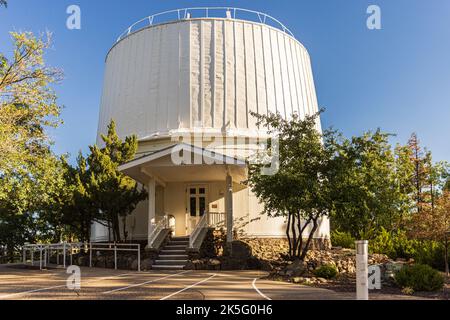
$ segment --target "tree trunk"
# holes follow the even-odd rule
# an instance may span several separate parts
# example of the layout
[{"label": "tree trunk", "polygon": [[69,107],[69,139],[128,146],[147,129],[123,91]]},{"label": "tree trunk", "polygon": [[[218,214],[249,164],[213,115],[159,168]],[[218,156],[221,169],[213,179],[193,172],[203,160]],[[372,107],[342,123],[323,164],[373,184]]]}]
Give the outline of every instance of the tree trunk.
[{"label": "tree trunk", "polygon": [[292,219],[291,228],[292,234],[293,246],[293,251],[294,257],[298,257],[296,250],[298,243],[297,235],[296,233],[295,214],[292,214]]},{"label": "tree trunk", "polygon": [[119,220],[119,216],[116,214],[114,218],[114,228],[115,238],[116,242],[120,242],[121,241],[120,228]]},{"label": "tree trunk", "polygon": [[289,250],[289,255],[293,258],[295,256],[295,252],[293,252],[293,250],[291,240],[290,234],[291,216],[289,212],[288,214],[288,218],[286,230],[286,235],[288,240]]},{"label": "tree trunk", "polygon": [[316,231],[318,227],[318,223],[317,222],[318,218],[314,218],[313,220],[312,218],[313,223],[313,227],[308,237],[308,239],[302,251],[300,258],[301,261],[305,261],[304,260],[309,250],[309,247]]}]

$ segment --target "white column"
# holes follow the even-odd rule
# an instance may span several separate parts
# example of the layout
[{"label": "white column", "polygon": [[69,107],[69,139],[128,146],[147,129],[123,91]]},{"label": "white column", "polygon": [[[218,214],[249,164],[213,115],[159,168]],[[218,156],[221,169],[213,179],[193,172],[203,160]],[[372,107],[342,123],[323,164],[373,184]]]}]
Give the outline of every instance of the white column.
[{"label": "white column", "polygon": [[364,240],[362,241],[356,241],[356,272],[357,296],[357,300],[369,300],[368,291],[368,241]]},{"label": "white column", "polygon": [[150,245],[150,237],[154,227],[155,219],[155,210],[156,212],[155,202],[156,182],[154,178],[150,178],[147,186],[148,194],[148,245]]},{"label": "white column", "polygon": [[226,203],[225,208],[226,206],[227,236],[227,245],[231,250],[231,244],[233,240],[233,182],[232,177],[228,174],[226,178],[226,192],[225,199]]}]

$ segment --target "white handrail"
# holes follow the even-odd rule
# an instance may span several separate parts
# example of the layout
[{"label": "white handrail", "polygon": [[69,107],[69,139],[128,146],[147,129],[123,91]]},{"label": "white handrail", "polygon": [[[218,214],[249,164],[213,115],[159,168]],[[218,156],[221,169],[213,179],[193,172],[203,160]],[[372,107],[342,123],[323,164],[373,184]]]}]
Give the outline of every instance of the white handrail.
[{"label": "white handrail", "polygon": [[119,252],[126,251],[137,252],[138,260],[138,270],[140,273],[140,244],[116,243],[73,243],[61,242],[63,243],[51,244],[26,244],[22,246],[23,254],[23,264],[25,265],[27,262],[26,256],[28,251],[30,252],[31,264],[34,267],[34,252],[39,251],[39,265],[41,270],[45,267],[47,267],[47,262],[49,262],[51,251],[56,251],[57,259],[57,264],[59,264],[59,259],[60,251],[62,251],[63,257],[63,266],[66,267],[66,253],[69,252],[70,256],[70,265],[72,265],[72,261],[74,250],[82,251],[83,245],[87,251],[89,247],[89,267],[92,267],[92,255],[93,251],[114,251],[114,265],[116,270],[118,266],[118,258],[117,253]]},{"label": "white handrail", "polygon": [[189,237],[189,247],[192,248],[193,248],[196,241],[202,229],[207,227],[208,225],[208,213],[205,213],[195,227],[193,231]]},{"label": "white handrail", "polygon": [[[155,14],[144,18],[134,23],[129,27],[118,37],[117,42],[134,32],[142,29],[148,26],[152,26],[168,22],[188,19],[192,18],[191,13],[200,11],[201,15],[194,18],[211,18],[215,17],[210,12],[218,11],[225,12],[225,16],[221,15],[219,17],[238,19],[239,13],[249,13],[254,16],[244,18],[246,20],[253,21],[263,24],[272,26],[292,36],[295,36],[293,34],[285,25],[275,18],[267,14],[252,10],[240,8],[226,7],[193,7],[189,8],[184,8],[166,11]],[[161,21],[155,23],[155,18],[161,18]],[[170,14],[176,14],[176,16],[169,18]],[[147,24],[140,27],[137,27],[144,22]]]},{"label": "white handrail", "polygon": [[168,215],[165,215],[155,226],[151,234],[149,235],[148,240],[148,244],[149,248],[154,248],[153,245],[159,234],[162,230],[168,228]]}]

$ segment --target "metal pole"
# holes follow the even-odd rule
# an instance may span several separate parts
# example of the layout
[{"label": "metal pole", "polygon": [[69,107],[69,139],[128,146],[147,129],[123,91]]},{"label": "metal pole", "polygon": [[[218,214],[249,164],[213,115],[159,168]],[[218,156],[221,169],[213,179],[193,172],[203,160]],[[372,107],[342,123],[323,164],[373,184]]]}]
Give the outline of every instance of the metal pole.
[{"label": "metal pole", "polygon": [[140,257],[141,252],[140,251],[140,244],[138,244],[138,272],[141,272],[140,261],[141,260]]},{"label": "metal pole", "polygon": [[357,300],[369,300],[368,287],[368,240],[363,240],[355,242],[356,246],[356,286]]},{"label": "metal pole", "polygon": [[91,269],[92,267],[92,243],[89,243],[89,252],[90,256],[89,265]]},{"label": "metal pole", "polygon": [[45,247],[44,256],[44,266],[47,267],[47,263],[48,249],[49,248]]},{"label": "metal pole", "polygon": [[73,265],[73,251],[72,244],[70,244],[70,265]]},{"label": "metal pole", "polygon": [[34,246],[31,251],[31,263],[33,267],[34,265]]},{"label": "metal pole", "polygon": [[64,259],[63,263],[63,267],[66,268],[66,242],[64,242],[63,245],[63,259]]},{"label": "metal pole", "polygon": [[26,262],[26,249],[27,248],[23,247],[23,263],[25,266]]},{"label": "metal pole", "polygon": [[114,258],[115,270],[117,270],[117,247],[115,243],[114,245]]},{"label": "metal pole", "polygon": [[57,246],[56,250],[57,256],[56,260],[56,264],[59,265],[59,249]]},{"label": "metal pole", "polygon": [[42,252],[42,248],[43,247],[39,248],[40,254],[40,270],[42,270],[42,257],[43,259]]}]

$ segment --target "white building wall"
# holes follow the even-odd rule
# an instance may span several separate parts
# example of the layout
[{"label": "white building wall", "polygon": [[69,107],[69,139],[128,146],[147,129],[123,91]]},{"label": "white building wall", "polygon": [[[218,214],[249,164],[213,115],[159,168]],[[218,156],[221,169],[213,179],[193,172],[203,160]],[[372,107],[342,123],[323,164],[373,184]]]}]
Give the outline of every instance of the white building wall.
[{"label": "white building wall", "polygon": [[[303,117],[319,111],[309,54],[302,44],[291,36],[270,26],[248,21],[214,18],[203,18],[186,20],[149,27],[131,34],[115,44],[107,55],[104,85],[100,113],[97,144],[101,144],[100,134],[105,132],[111,119],[116,120],[118,135],[123,137],[136,134],[140,140],[138,156],[161,149],[171,144],[170,137],[178,130],[184,132],[199,127],[209,131],[224,133],[228,136],[254,136],[258,131],[255,120],[249,112],[263,114],[279,112],[288,119],[294,112]],[[234,192],[234,216],[252,221],[246,227],[246,233],[251,236],[270,237],[280,237],[285,235],[285,223],[283,218],[270,218],[260,215],[263,206],[246,187]],[[168,182],[164,191],[164,211],[177,217],[176,233],[183,236],[186,232],[185,223],[186,206],[185,183],[174,183]],[[148,219],[148,202],[142,202],[127,223],[134,238],[144,239],[147,233]],[[224,182],[209,183],[210,202],[215,201],[224,207],[223,197],[225,188]],[[318,237],[329,237],[329,222],[325,219],[317,233]],[[98,234],[104,237],[104,231],[98,230]]]},{"label": "white building wall", "polygon": [[249,112],[265,114],[269,111],[276,112],[288,117],[294,112],[303,115],[317,112],[318,108],[309,56],[305,48],[297,40],[283,32],[269,26],[247,21],[216,19],[193,19],[149,27],[134,33],[120,41],[112,48],[107,57],[99,126],[99,134],[106,131],[106,127],[111,119],[116,119],[118,132],[121,137],[137,133],[139,140],[166,136],[173,130],[199,127],[226,132],[230,135],[255,133],[257,129],[255,119]]}]

